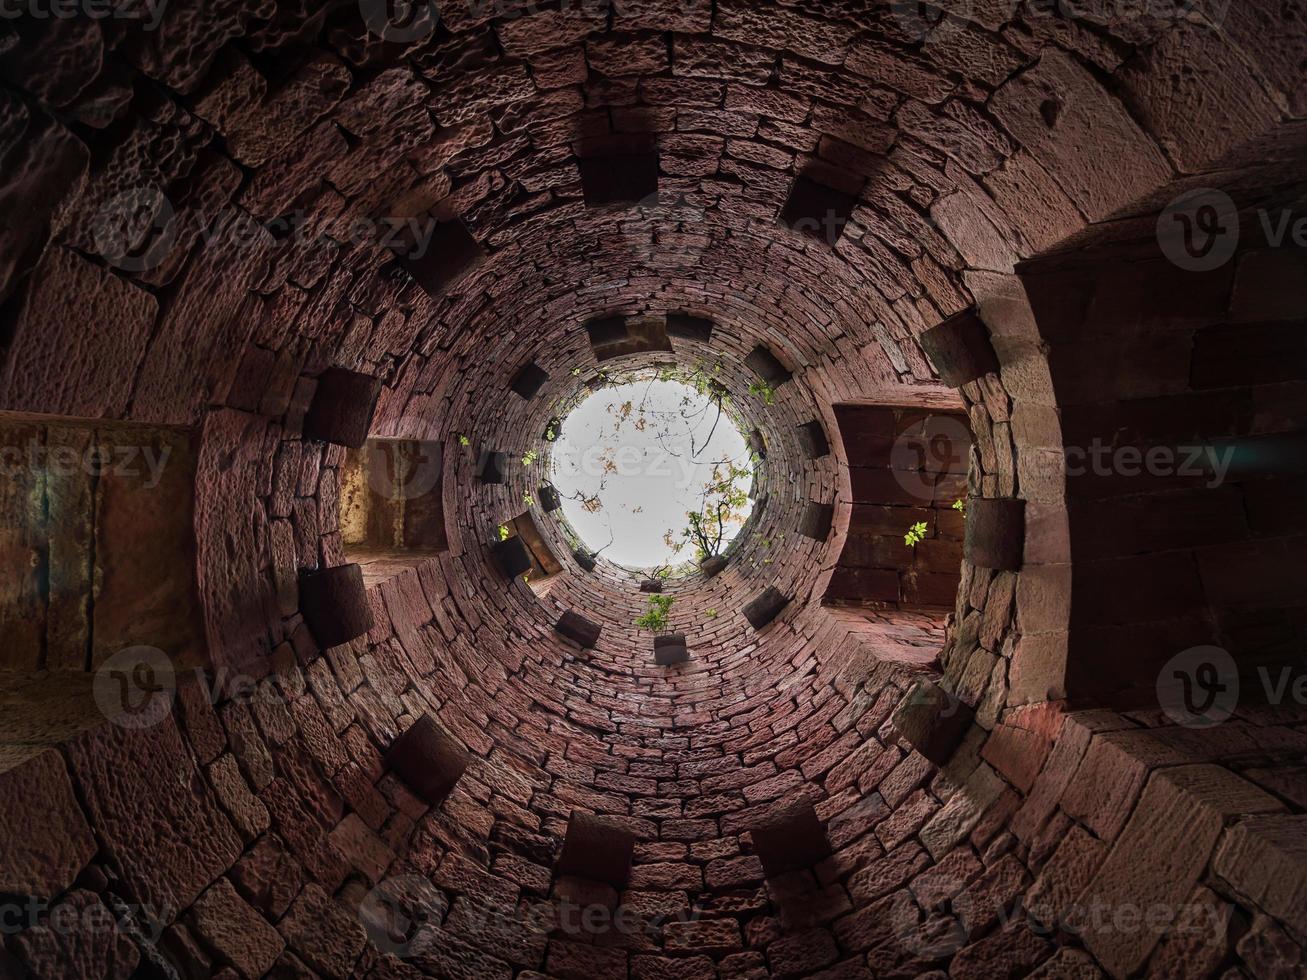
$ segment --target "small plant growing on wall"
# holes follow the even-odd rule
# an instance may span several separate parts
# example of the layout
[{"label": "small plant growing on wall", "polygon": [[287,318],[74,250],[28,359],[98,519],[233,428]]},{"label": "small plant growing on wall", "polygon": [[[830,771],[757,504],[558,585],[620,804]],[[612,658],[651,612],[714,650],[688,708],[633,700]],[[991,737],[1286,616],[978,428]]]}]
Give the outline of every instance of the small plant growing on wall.
[{"label": "small plant growing on wall", "polygon": [[638,628],[649,630],[656,633],[667,632],[669,620],[668,615],[674,601],[674,596],[657,594],[649,597],[649,611],[634,622]]},{"label": "small plant growing on wall", "polygon": [[953,504],[951,508],[961,513],[965,516],[965,508],[966,510],[965,500],[961,499],[957,499]]},{"label": "small plant growing on wall", "polygon": [[534,450],[529,450],[522,456],[522,464],[524,467],[528,467],[534,464],[538,459],[538,451]]},{"label": "small plant growing on wall", "polygon": [[506,541],[510,536],[510,531],[506,525],[500,525],[498,528],[498,533],[500,541]]},{"label": "small plant growing on wall", "polygon": [[749,387],[749,392],[756,397],[766,406],[772,406],[775,402],[775,389],[766,381],[760,379],[752,382]]},{"label": "small plant growing on wall", "polygon": [[916,546],[928,536],[928,524],[925,522],[918,522],[912,525],[904,537],[905,544],[915,549]]}]

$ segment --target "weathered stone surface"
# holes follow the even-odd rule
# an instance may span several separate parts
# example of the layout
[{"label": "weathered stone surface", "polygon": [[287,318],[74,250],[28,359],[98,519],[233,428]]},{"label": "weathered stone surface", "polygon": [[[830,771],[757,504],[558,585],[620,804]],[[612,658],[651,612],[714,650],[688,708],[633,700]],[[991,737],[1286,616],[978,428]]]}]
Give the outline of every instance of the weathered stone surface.
[{"label": "weathered stone surface", "polygon": [[122,417],[131,395],[134,378],[159,310],[155,297],[61,247],[49,252],[30,280],[14,332],[14,354],[7,359],[4,377],[5,407],[14,410],[89,417]]},{"label": "weathered stone surface", "polygon": [[[241,849],[238,835],[220,809],[184,744],[171,715],[150,728],[132,729],[108,723],[68,744],[68,755],[75,783],[86,802],[88,815],[107,851],[135,896],[155,909],[187,909],[205,888],[236,861]],[[176,786],[177,792],[161,792],[159,788]],[[197,841],[205,842],[204,848],[194,846]]]},{"label": "weathered stone surface", "polygon": [[56,751],[11,747],[0,752],[0,892],[16,895],[29,895],[49,899],[68,889],[84,866],[95,856],[97,846],[74,794],[64,762]]},{"label": "weathered stone surface", "polygon": [[[1087,888],[1081,904],[1113,910],[1125,908],[1148,909],[1156,905],[1173,911],[1187,900],[1209,860],[1226,821],[1242,814],[1279,810],[1280,804],[1248,782],[1217,766],[1199,765],[1161,770],[1150,778],[1133,816]],[[1086,946],[1111,973],[1125,975],[1142,965],[1161,937],[1155,929],[1126,930],[1117,926],[1114,919],[1092,918],[1083,928]]]},{"label": "weathered stone surface", "polygon": [[1225,832],[1213,861],[1213,871],[1231,885],[1238,894],[1245,895],[1271,915],[1286,923],[1300,935],[1307,934],[1307,905],[1303,901],[1304,878],[1301,873],[1307,853],[1304,843],[1303,829],[1307,822],[1301,815],[1272,814],[1244,819]]},{"label": "weathered stone surface", "polygon": [[[66,894],[51,913],[53,917],[17,936],[14,940],[18,955],[35,976],[57,980],[82,980],[87,977],[102,980],[126,980],[133,975],[141,958],[138,948],[125,933],[118,928],[119,918],[93,893],[79,888]],[[0,967],[7,966],[0,959]]]},{"label": "weathered stone surface", "polygon": [[366,932],[358,920],[347,912],[316,884],[308,884],[279,924],[278,929],[291,950],[322,977],[331,980],[347,980],[367,941]]},{"label": "weathered stone surface", "polygon": [[195,936],[223,962],[236,969],[245,977],[261,977],[270,969],[286,945],[278,932],[254,909],[241,898],[227,879],[221,878],[197,900],[188,917]]}]

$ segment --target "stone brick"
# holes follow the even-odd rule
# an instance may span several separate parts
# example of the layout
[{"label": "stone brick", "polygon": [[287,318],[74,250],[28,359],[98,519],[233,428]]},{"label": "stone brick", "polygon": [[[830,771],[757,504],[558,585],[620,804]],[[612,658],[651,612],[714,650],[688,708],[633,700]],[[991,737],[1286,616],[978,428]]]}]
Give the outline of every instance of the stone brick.
[{"label": "stone brick", "polygon": [[0,892],[51,899],[69,888],[80,871],[93,859],[98,847],[74,794],[63,759],[54,750],[34,751],[10,746],[0,753],[0,840]]},{"label": "stone brick", "polygon": [[318,885],[308,884],[278,925],[278,929],[296,955],[326,980],[347,980],[368,939],[362,925],[335,902]]},{"label": "stone brick", "polygon": [[[239,837],[196,768],[193,758],[183,743],[172,716],[148,729],[128,729],[111,723],[79,737],[67,746],[70,768],[92,824],[107,853],[121,873],[124,884],[139,901],[157,909],[185,909],[224,871],[234,863],[241,850]],[[160,787],[188,787],[186,792],[160,792]],[[195,841],[204,841],[206,846],[196,848]]]},{"label": "stone brick", "polygon": [[769,587],[747,604],[742,611],[745,617],[754,629],[760,630],[766,627],[780,615],[791,600],[774,587]]},{"label": "stone brick", "polygon": [[304,419],[304,432],[306,437],[356,449],[362,447],[369,434],[382,386],[380,380],[360,373],[332,367],[320,376],[311,405]]},{"label": "stone brick", "polygon": [[448,734],[442,730],[430,715],[424,713],[402,734],[398,737],[384,755],[385,766],[394,772],[420,797],[433,807],[440,804],[449,794],[467,769],[469,758],[467,751]]},{"label": "stone brick", "polygon": [[591,649],[597,644],[601,631],[601,626],[570,610],[563,614],[554,627],[556,632],[579,645],[584,649]]},{"label": "stone brick", "polygon": [[991,342],[988,328],[976,310],[967,310],[922,333],[919,338],[922,348],[944,384],[957,388],[999,371],[999,362]]},{"label": "stone brick", "polygon": [[367,634],[372,628],[375,621],[365,588],[361,567],[355,563],[328,568],[301,571],[299,585],[300,609],[308,626],[319,646],[325,649],[342,645]]},{"label": "stone brick", "polygon": [[[1159,770],[1147,783],[1138,806],[1114,847],[1086,889],[1084,902],[1111,910],[1148,909],[1154,905],[1176,910],[1188,899],[1210,859],[1225,822],[1239,815],[1279,809],[1280,804],[1253,786],[1221,768],[1209,764]],[[1129,973],[1144,963],[1161,936],[1155,930],[1118,927],[1113,919],[1097,918],[1082,927],[1086,946],[1111,973]],[[1222,866],[1219,857],[1215,865],[1218,875]]]},{"label": "stone brick", "polygon": [[261,977],[268,971],[286,946],[280,934],[240,897],[227,879],[221,878],[200,897],[191,910],[188,917],[195,935],[219,960],[231,966],[247,977]]},{"label": "stone brick", "polygon": [[814,460],[826,457],[830,451],[829,443],[822,423],[818,420],[812,420],[798,427],[798,435],[800,444],[808,458]]},{"label": "stone brick", "polygon": [[668,634],[663,636],[654,637],[654,654],[655,664],[659,666],[669,666],[689,661],[689,655],[684,634]]},{"label": "stone brick", "polygon": [[893,717],[893,725],[898,734],[922,756],[937,765],[944,765],[960,744],[973,722],[974,710],[938,685],[924,679],[918,681],[895,710]]}]

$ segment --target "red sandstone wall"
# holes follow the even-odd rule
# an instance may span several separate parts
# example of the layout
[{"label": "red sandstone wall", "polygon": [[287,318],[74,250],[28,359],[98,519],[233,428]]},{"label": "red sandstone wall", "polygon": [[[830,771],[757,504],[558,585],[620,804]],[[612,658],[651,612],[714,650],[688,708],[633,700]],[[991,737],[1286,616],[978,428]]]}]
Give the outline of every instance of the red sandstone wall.
[{"label": "red sandstone wall", "polygon": [[[1175,179],[1254,162],[1294,161],[1304,43],[1295,5],[1231,4],[1221,30],[1136,19],[1112,25],[976,10],[974,21],[920,43],[898,22],[836,5],[724,3],[684,11],[653,5],[600,21],[558,11],[498,20],[450,4],[450,36],[388,47],[369,35],[357,12],[204,6],[150,34],[128,24],[46,23],[0,46],[0,185],[5,409],[201,426],[196,498],[197,563],[217,705],[184,686],[177,712],[142,730],[102,724],[91,693],[31,683],[7,689],[0,801],[1,894],[33,894],[75,908],[151,904],[169,924],[161,947],[183,976],[459,977],[876,976],[946,970],[953,977],[1239,970],[1259,978],[1302,962],[1301,864],[1303,719],[1249,708],[1214,733],[1172,728],[1156,713],[1059,712],[1067,665],[1073,543],[1066,526],[1059,389],[1013,266]],[[560,382],[588,352],[579,326],[594,315],[682,310],[712,317],[732,363],[764,341],[800,375],[763,420],[781,456],[763,537],[792,528],[800,503],[843,487],[840,461],[800,467],[785,452],[791,426],[885,392],[940,393],[914,336],[975,301],[989,326],[1002,369],[962,389],[977,444],[974,490],[1027,500],[1026,562],[1019,574],[964,567],[941,682],[976,709],[977,721],[943,772],[898,743],[888,719],[912,678],[897,654],[941,642],[936,622],[900,615],[853,625],[816,607],[848,528],[765,566],[756,545],[691,603],[693,664],[670,674],[649,669],[628,596],[598,577],[568,576],[544,602],[488,567],[483,545],[510,498],[473,488],[470,460],[449,467],[450,553],[373,590],[377,627],[349,647],[318,651],[297,612],[296,570],[343,559],[336,515],[343,453],[298,438],[318,374],[336,364],[387,380],[375,435],[514,443],[542,419],[504,388],[519,364],[536,357]],[[575,807],[618,815],[640,839],[625,904],[661,927],[563,936],[527,925],[550,900],[559,833]],[[492,254],[482,266],[436,298],[389,272],[389,254],[350,235],[352,218],[426,214],[460,215]],[[583,207],[573,142],[632,128],[657,134],[669,206],[619,217]],[[57,929],[38,915],[4,949],[43,976],[126,977],[151,950],[134,927]],[[473,766],[447,803],[430,811],[380,766],[380,754],[420,711],[430,711],[473,752]],[[95,219],[123,189],[155,184],[181,215],[177,244],[152,268],[110,267],[96,243]],[[811,872],[765,883],[743,823],[758,808],[794,796],[814,801],[835,851]],[[861,189],[852,224],[834,250],[773,226],[795,174],[816,169]],[[414,874],[430,884],[434,914],[425,940],[394,959],[394,937],[367,936],[356,911],[376,882]],[[1228,932],[1165,935],[1121,926],[1049,930],[1065,909],[1233,905]],[[243,239],[199,237],[203,217],[274,218],[300,207],[331,236],[309,247],[247,225]],[[565,605],[584,607],[606,627],[597,652],[581,656],[549,630]],[[765,634],[748,630],[738,608],[769,583],[799,600]],[[1279,127],[1286,138],[1240,157],[1249,137]],[[230,671],[265,677],[251,699]]]}]

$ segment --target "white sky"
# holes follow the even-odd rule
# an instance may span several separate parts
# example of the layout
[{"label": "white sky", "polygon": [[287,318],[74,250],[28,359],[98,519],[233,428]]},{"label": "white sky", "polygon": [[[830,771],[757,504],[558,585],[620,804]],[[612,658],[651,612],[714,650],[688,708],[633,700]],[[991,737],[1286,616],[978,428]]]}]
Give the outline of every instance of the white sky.
[{"label": "white sky", "polygon": [[[563,498],[563,513],[586,547],[597,551],[613,540],[602,557],[629,568],[651,568],[695,559],[692,544],[675,557],[663,540],[666,530],[673,529],[676,540],[687,523],[686,513],[699,507],[703,488],[712,478],[713,463],[729,459],[750,470],[748,443],[724,412],[713,433],[717,409],[709,397],[682,383],[644,379],[608,387],[586,398],[563,422],[563,432],[551,450],[552,481]],[[598,513],[588,513],[573,495],[578,492],[587,497],[598,494],[604,506]],[[692,420],[656,419],[652,414],[680,410]],[[628,420],[618,425],[620,406],[630,400],[635,408]],[[637,430],[638,409],[643,403],[649,421],[643,432]],[[618,469],[604,477],[604,456],[616,463]],[[738,533],[739,526],[728,528],[722,547]],[[744,509],[745,518],[752,509],[752,500]],[[692,437],[697,451],[691,452]]]}]

